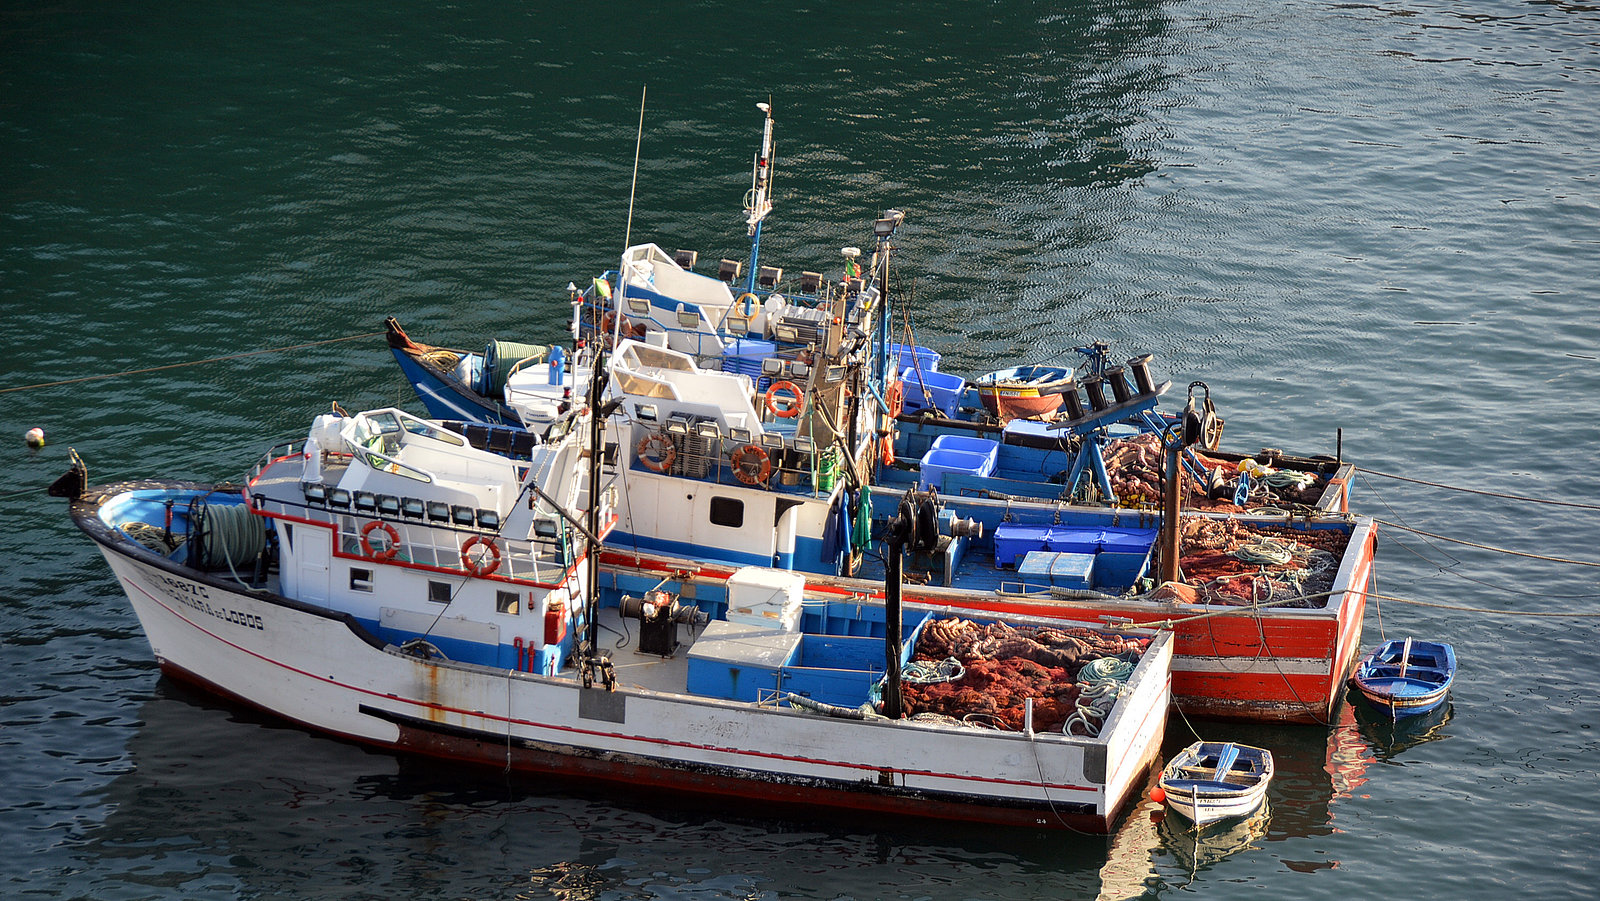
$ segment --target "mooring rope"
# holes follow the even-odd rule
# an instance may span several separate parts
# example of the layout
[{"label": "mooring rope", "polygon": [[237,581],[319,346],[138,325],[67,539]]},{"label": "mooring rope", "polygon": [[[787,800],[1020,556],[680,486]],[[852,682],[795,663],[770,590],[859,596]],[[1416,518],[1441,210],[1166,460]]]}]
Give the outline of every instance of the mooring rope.
[{"label": "mooring rope", "polygon": [[1385,526],[1441,540],[1489,551],[1551,562],[1600,567],[1600,561],[1586,561],[1524,552],[1453,538],[1375,518],[1374,521]]},{"label": "mooring rope", "polygon": [[1592,510],[1600,510],[1600,505],[1555,500],[1501,493],[1444,484],[1383,472],[1358,466],[1357,471],[1367,474],[1439,488],[1491,497],[1535,503],[1571,507]]},{"label": "mooring rope", "polygon": [[385,334],[384,332],[370,332],[350,336],[277,348],[265,349],[211,358],[106,374],[87,376],[70,379],[4,388],[0,388],[0,394],[114,378],[237,359],[259,355],[276,353],[375,337]]},{"label": "mooring rope", "polygon": [[1541,612],[1491,609],[1429,602],[1380,594],[1373,592],[1367,592],[1368,597],[1410,605],[1474,613],[1508,616],[1550,618],[1600,618],[1600,612]]}]

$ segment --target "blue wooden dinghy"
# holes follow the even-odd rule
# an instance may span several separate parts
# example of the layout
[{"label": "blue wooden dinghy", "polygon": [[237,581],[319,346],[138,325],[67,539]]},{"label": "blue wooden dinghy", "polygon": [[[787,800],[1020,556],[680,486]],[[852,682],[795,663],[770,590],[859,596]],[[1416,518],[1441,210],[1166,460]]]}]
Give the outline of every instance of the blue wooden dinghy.
[{"label": "blue wooden dinghy", "polygon": [[1457,665],[1455,653],[1451,644],[1409,638],[1386,641],[1359,661],[1351,679],[1364,699],[1375,708],[1396,719],[1424,714],[1439,708],[1445,701],[1454,678]]},{"label": "blue wooden dinghy", "polygon": [[1164,769],[1159,782],[1167,805],[1197,825],[1204,825],[1251,814],[1262,806],[1274,769],[1272,754],[1266,749],[1235,743],[1201,741],[1184,748]]}]

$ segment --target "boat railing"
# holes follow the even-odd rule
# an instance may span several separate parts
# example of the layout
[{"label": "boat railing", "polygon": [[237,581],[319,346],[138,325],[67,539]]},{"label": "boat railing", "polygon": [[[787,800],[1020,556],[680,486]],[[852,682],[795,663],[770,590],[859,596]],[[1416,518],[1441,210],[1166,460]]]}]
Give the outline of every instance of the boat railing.
[{"label": "boat railing", "polygon": [[843,466],[842,454],[836,447],[818,448],[810,438],[769,431],[756,435],[745,429],[722,431],[714,420],[671,419],[659,428],[643,426],[636,427],[631,469],[720,484],[736,484],[788,493],[826,494],[833,490]]},{"label": "boat railing", "polygon": [[265,503],[296,519],[328,525],[338,533],[337,546],[344,555],[479,575],[488,575],[546,583],[559,582],[576,554],[576,545],[563,523],[554,515],[536,516],[530,538],[511,538],[500,535],[503,519],[496,510],[415,497],[363,491],[352,491],[315,482],[301,482],[302,500],[277,497]]},{"label": "boat railing", "polygon": [[[470,575],[489,576],[551,584],[561,582],[571,561],[573,548],[561,531],[551,539],[510,539],[475,528],[444,527],[436,523],[423,524],[385,518],[376,520],[340,514],[336,524],[339,534],[339,546],[346,554],[371,557],[388,553],[380,562],[408,563],[434,569],[459,571]],[[377,522],[395,530],[396,538],[391,546],[374,547],[372,522]]]}]

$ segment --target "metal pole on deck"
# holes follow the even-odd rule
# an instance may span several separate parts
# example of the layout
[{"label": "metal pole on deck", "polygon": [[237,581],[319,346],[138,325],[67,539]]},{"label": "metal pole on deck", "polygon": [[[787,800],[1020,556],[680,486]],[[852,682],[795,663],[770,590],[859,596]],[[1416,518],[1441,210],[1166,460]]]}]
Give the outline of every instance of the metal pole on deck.
[{"label": "metal pole on deck", "polygon": [[903,717],[902,678],[900,663],[902,636],[902,600],[901,596],[904,548],[914,527],[914,518],[907,516],[905,506],[890,522],[884,539],[887,547],[885,589],[885,646],[886,680],[883,701],[883,714],[891,720]]},{"label": "metal pole on deck", "polygon": [[1162,583],[1179,581],[1179,562],[1181,495],[1180,489],[1181,483],[1180,460],[1181,446],[1178,442],[1168,440],[1166,450],[1163,487],[1162,525],[1160,535],[1160,563],[1159,576]]}]

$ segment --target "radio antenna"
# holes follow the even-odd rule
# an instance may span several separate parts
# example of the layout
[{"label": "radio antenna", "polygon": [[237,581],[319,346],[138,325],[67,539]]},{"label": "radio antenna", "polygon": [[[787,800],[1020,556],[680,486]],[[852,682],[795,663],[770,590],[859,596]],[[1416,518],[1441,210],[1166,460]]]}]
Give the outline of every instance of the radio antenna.
[{"label": "radio antenna", "polygon": [[642,145],[642,134],[647,86],[642,86],[638,129],[636,139],[636,146],[626,228],[625,231],[624,252],[631,242],[631,224],[633,216],[640,152]]}]

